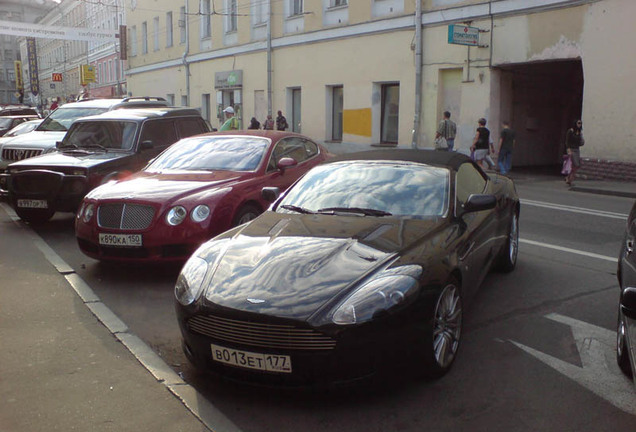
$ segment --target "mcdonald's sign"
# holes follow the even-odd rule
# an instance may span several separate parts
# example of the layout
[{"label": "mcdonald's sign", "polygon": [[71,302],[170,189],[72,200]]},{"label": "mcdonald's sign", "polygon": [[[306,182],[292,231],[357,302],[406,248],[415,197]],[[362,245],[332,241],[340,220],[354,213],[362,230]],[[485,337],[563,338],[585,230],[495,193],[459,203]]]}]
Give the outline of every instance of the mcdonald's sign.
[{"label": "mcdonald's sign", "polygon": [[63,77],[62,73],[52,73],[52,81],[55,82],[61,82],[63,81]]}]

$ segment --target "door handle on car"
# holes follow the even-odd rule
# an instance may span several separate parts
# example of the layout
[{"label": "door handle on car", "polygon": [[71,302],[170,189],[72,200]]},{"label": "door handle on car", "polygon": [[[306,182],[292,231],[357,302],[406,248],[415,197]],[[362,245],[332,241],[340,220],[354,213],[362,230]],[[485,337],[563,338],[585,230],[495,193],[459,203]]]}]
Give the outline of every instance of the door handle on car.
[{"label": "door handle on car", "polygon": [[628,255],[634,252],[634,239],[632,238],[628,238],[626,241],[626,246],[625,244],[626,250],[626,255]]},{"label": "door handle on car", "polygon": [[465,247],[460,254],[459,258],[461,262],[462,261],[465,259],[470,252],[474,246],[475,242],[471,242],[471,243],[465,246]]}]

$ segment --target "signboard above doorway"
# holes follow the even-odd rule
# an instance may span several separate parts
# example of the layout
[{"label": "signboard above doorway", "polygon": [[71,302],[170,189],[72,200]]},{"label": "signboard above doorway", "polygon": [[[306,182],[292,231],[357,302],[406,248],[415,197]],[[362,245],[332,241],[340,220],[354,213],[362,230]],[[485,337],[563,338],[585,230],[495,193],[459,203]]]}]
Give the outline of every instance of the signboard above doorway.
[{"label": "signboard above doorway", "polygon": [[448,43],[452,44],[456,44],[472,46],[479,46],[479,35],[480,31],[479,28],[458,24],[452,24],[448,26]]}]

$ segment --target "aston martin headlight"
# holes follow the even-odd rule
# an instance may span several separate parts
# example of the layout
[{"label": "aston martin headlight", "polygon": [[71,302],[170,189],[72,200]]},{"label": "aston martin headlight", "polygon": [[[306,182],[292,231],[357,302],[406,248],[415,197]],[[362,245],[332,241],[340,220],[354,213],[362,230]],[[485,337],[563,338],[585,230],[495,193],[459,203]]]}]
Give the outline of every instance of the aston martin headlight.
[{"label": "aston martin headlight", "polygon": [[94,213],[95,205],[91,203],[84,208],[83,213],[82,219],[84,223],[88,223],[91,219]]},{"label": "aston martin headlight", "polygon": [[169,210],[166,216],[166,222],[172,226],[176,226],[183,222],[187,216],[187,212],[185,208],[181,206],[175,206]]},{"label": "aston martin headlight", "polygon": [[373,319],[377,314],[395,307],[406,304],[415,299],[418,287],[418,281],[412,277],[404,275],[390,275],[375,279],[363,285],[346,298],[336,307],[331,320],[336,324],[341,325],[359,324]]},{"label": "aston martin headlight", "polygon": [[210,208],[206,205],[199,205],[193,209],[191,213],[191,217],[193,221],[198,223],[204,221],[210,214]]},{"label": "aston martin headlight", "polygon": [[196,256],[192,256],[185,264],[177,280],[175,288],[175,297],[182,305],[186,306],[191,304],[198,298],[202,291],[203,287],[203,283],[208,267],[208,263],[204,260]]}]

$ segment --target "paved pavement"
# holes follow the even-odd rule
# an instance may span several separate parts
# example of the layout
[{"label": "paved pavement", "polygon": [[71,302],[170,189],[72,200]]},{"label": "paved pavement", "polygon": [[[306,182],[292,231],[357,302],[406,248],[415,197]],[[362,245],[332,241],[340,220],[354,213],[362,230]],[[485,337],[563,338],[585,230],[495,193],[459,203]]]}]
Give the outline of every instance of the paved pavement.
[{"label": "paved pavement", "polygon": [[[89,431],[239,431],[235,425],[177,375],[96,297],[90,288],[27,225],[18,221],[13,212],[5,203],[0,203],[0,348],[0,432],[68,431],[72,430]],[[632,183],[587,181],[580,180],[571,189],[575,191],[624,196],[636,198],[636,185]],[[513,170],[510,176],[520,182],[537,180],[548,181],[556,187],[565,186],[557,177],[529,171]]]}]

